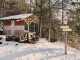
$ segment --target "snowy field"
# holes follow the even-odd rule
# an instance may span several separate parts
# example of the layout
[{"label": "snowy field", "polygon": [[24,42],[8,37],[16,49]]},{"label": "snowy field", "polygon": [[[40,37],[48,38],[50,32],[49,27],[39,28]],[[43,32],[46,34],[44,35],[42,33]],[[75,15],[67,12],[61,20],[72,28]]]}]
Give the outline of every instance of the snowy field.
[{"label": "snowy field", "polygon": [[77,50],[68,46],[68,55],[64,55],[64,44],[60,42],[56,42],[52,43],[47,42],[45,39],[41,39],[35,44],[22,43],[14,42],[9,41],[11,42],[6,42],[5,39],[5,37],[3,36],[4,39],[0,40],[3,42],[0,46],[0,60],[80,60],[80,51]]}]

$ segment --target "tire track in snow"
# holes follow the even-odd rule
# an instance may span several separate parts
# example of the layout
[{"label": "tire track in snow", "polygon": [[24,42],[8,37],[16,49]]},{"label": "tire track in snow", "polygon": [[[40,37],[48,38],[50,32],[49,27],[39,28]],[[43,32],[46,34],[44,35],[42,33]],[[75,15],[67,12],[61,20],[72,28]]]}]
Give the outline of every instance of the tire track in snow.
[{"label": "tire track in snow", "polygon": [[0,57],[0,60],[12,60],[16,58],[17,58],[31,54],[37,54],[43,52],[47,52],[51,53],[54,52],[54,54],[56,50],[62,50],[64,49],[60,49],[50,48],[46,48],[48,49],[43,49],[31,50],[27,51],[27,50],[21,52],[17,52],[7,55],[3,57]]}]

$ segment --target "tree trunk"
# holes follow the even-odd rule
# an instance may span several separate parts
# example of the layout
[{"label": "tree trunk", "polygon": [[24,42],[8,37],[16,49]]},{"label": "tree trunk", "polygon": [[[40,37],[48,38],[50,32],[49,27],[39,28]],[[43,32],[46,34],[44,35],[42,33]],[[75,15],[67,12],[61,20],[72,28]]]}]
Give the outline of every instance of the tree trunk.
[{"label": "tree trunk", "polygon": [[51,33],[51,10],[50,5],[51,1],[49,0],[49,34],[48,39],[50,43]]},{"label": "tree trunk", "polygon": [[42,37],[42,0],[40,2],[40,37]]}]

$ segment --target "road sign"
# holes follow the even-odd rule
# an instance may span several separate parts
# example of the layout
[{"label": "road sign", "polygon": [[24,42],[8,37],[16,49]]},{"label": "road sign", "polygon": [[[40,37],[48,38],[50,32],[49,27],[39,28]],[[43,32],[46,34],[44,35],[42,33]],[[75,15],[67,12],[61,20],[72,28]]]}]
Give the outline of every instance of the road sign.
[{"label": "road sign", "polygon": [[[70,29],[69,26],[65,25],[67,26],[60,26],[61,29],[63,29],[61,30],[65,32],[65,55],[67,55],[67,33],[68,31],[72,31],[71,27]],[[65,24],[67,24],[66,22]]]},{"label": "road sign", "polygon": [[61,26],[59,27],[64,29],[66,28],[69,28],[69,26]]},{"label": "road sign", "polygon": [[66,29],[62,29],[62,31],[72,31],[72,29],[70,28],[64,28]]}]

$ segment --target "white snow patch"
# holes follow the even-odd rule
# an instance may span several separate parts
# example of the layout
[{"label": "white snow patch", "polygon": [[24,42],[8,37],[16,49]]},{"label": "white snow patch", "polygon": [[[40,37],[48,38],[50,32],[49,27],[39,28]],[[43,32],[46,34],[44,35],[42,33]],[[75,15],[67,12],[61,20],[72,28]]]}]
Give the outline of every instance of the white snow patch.
[{"label": "white snow patch", "polygon": [[[47,42],[47,40],[46,39],[42,39],[40,38],[38,42],[35,44],[22,43],[14,42],[7,42],[6,43],[5,38],[3,35],[3,42],[2,40],[3,44],[0,45],[0,60],[80,60],[80,51],[77,50],[68,46],[68,55],[65,55],[64,52],[64,43],[60,42],[52,42],[54,43]],[[14,45],[19,44],[16,46]]]}]

